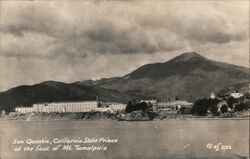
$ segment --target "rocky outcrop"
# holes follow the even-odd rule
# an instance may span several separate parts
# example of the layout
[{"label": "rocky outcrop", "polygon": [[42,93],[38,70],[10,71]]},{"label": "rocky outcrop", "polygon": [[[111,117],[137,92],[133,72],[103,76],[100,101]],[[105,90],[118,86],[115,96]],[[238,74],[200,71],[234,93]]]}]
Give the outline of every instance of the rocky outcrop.
[{"label": "rocky outcrop", "polygon": [[47,121],[54,120],[116,120],[117,118],[115,114],[108,112],[84,112],[80,113],[29,113],[25,114],[15,113],[11,113],[8,115],[2,116],[0,119],[1,120],[26,120],[24,121],[37,120],[35,121],[43,120]]},{"label": "rocky outcrop", "polygon": [[123,120],[130,121],[146,121],[153,120],[154,116],[153,113],[147,111],[139,110],[137,111],[135,111],[125,114],[125,119]]}]

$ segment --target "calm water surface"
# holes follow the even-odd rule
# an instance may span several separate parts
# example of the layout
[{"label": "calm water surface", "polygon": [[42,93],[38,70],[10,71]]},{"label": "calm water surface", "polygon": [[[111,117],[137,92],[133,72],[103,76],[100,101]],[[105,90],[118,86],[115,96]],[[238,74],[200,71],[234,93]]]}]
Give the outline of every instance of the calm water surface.
[{"label": "calm water surface", "polygon": [[[96,121],[30,121],[0,122],[0,159],[62,159],[66,158],[79,159],[114,158],[120,159],[137,158],[153,158],[157,159],[164,158],[243,158],[249,157],[249,120],[203,120],[199,119],[195,120],[179,120],[157,121],[142,122]],[[80,139],[84,140],[85,138],[96,139],[105,138],[118,139],[118,143],[104,143],[82,144],[89,146],[106,146],[108,150],[92,151],[83,150],[77,152],[74,148],[75,144],[67,144],[72,146],[72,150],[64,150],[52,151],[51,149],[57,145],[52,142],[55,137],[60,139],[65,137],[71,139]],[[49,145],[50,151],[46,152],[40,152],[36,151],[24,152],[23,150],[15,153],[14,149],[22,145],[22,148],[29,145],[25,144],[13,144],[14,140],[23,140],[24,142],[28,139],[39,140],[43,138],[48,139],[53,144],[41,144],[45,147]],[[231,149],[223,150],[221,145],[227,146],[231,146]],[[219,150],[216,151],[216,147],[219,143]],[[36,147],[38,145],[32,145]]]}]

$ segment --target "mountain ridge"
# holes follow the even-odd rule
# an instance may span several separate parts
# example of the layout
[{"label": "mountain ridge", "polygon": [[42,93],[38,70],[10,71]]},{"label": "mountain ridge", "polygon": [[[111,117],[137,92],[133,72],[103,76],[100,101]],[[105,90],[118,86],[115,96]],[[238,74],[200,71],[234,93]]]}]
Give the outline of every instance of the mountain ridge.
[{"label": "mountain ridge", "polygon": [[226,90],[233,85],[244,85],[249,82],[248,68],[211,60],[195,52],[187,52],[165,62],[148,64],[144,65],[121,77],[105,78],[94,81],[92,80],[78,81],[71,83],[66,83],[54,81],[46,81],[32,85],[24,85],[16,87],[0,93],[0,109],[11,110],[15,107],[20,105],[29,106],[34,103],[41,102],[71,101],[82,100],[95,100],[96,96],[99,96],[100,100],[121,102],[125,103],[133,98],[137,98],[141,99],[146,98],[152,98],[165,99],[178,97],[189,101],[193,101],[199,98],[210,96],[209,95],[212,91],[218,93],[222,90]]},{"label": "mountain ridge", "polygon": [[[194,100],[201,97],[208,96],[212,91],[217,92],[228,87],[237,83],[244,83],[249,82],[248,68],[225,63],[212,60],[206,58],[195,52],[188,52],[175,57],[166,62],[160,63],[147,64],[142,66],[128,74],[119,78],[117,78],[111,81],[105,80],[97,82],[97,86],[99,87],[119,90],[120,92],[129,93],[134,93],[133,96],[138,97],[143,96],[146,94],[150,96],[156,96],[160,98],[173,98],[176,96],[182,96],[183,99]],[[204,88],[204,90],[196,90],[199,88]],[[192,92],[194,90],[199,93]],[[163,91],[161,89],[167,89]]]}]

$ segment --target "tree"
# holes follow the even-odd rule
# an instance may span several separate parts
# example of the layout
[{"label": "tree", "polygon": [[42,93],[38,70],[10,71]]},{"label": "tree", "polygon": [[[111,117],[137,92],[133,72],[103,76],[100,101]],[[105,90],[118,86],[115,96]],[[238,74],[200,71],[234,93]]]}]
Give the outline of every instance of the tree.
[{"label": "tree", "polygon": [[245,109],[245,104],[243,102],[239,102],[241,103],[235,105],[235,110],[237,111],[241,111]]},{"label": "tree", "polygon": [[133,102],[129,101],[125,109],[125,110],[126,113],[130,112],[132,108],[131,109],[132,105],[132,103]]},{"label": "tree", "polygon": [[130,101],[129,101],[125,109],[125,113],[131,113],[129,112],[140,110],[145,111],[149,111],[149,108],[146,102],[143,102],[134,104]]},{"label": "tree", "polygon": [[136,105],[137,103],[136,99],[133,99],[132,101],[132,105]]},{"label": "tree", "polygon": [[218,108],[218,106],[216,105],[211,105],[210,108],[211,113],[214,115],[219,115]]},{"label": "tree", "polygon": [[250,109],[250,100],[246,100],[248,101],[245,101],[245,109]]},{"label": "tree", "polygon": [[228,112],[228,108],[226,104],[223,104],[220,109],[221,113],[227,113]]},{"label": "tree", "polygon": [[153,111],[153,105],[150,101],[148,104],[149,111]]},{"label": "tree", "polygon": [[200,99],[196,101],[195,101],[194,105],[192,109],[192,114],[196,114],[200,116],[202,116],[206,115],[209,107],[209,104],[208,99],[204,98],[205,99]]},{"label": "tree", "polygon": [[98,108],[100,108],[102,106],[100,102],[98,102]]},{"label": "tree", "polygon": [[186,109],[188,109],[184,106],[182,107],[181,107],[179,111],[181,115],[182,114],[186,114]]},{"label": "tree", "polygon": [[250,99],[250,93],[246,93],[245,95],[245,99]]},{"label": "tree", "polygon": [[216,99],[211,99],[203,98],[205,99],[200,99],[195,102],[192,110],[192,114],[196,114],[202,116],[207,114],[208,109],[210,109],[211,113],[214,115],[218,115],[218,108],[217,103],[218,105],[219,100],[215,98]]},{"label": "tree", "polygon": [[227,104],[229,108],[233,109],[233,106],[236,102],[237,103],[238,100],[232,97],[229,97],[227,101]]},{"label": "tree", "polygon": [[175,110],[178,110],[178,106],[175,106]]},{"label": "tree", "polygon": [[218,104],[220,100],[216,98],[214,99],[209,99],[209,106],[212,114],[215,115],[219,115],[218,108]]}]

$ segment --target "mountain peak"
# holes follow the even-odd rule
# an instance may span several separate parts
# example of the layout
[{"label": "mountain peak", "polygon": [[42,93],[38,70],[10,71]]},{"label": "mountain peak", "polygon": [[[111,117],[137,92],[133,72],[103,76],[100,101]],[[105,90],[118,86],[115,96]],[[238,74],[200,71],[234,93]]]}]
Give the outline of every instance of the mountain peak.
[{"label": "mountain peak", "polygon": [[195,52],[188,52],[184,53],[180,55],[175,58],[173,58],[177,61],[187,61],[193,58],[198,58],[205,59],[205,57],[204,57],[199,54]]}]

